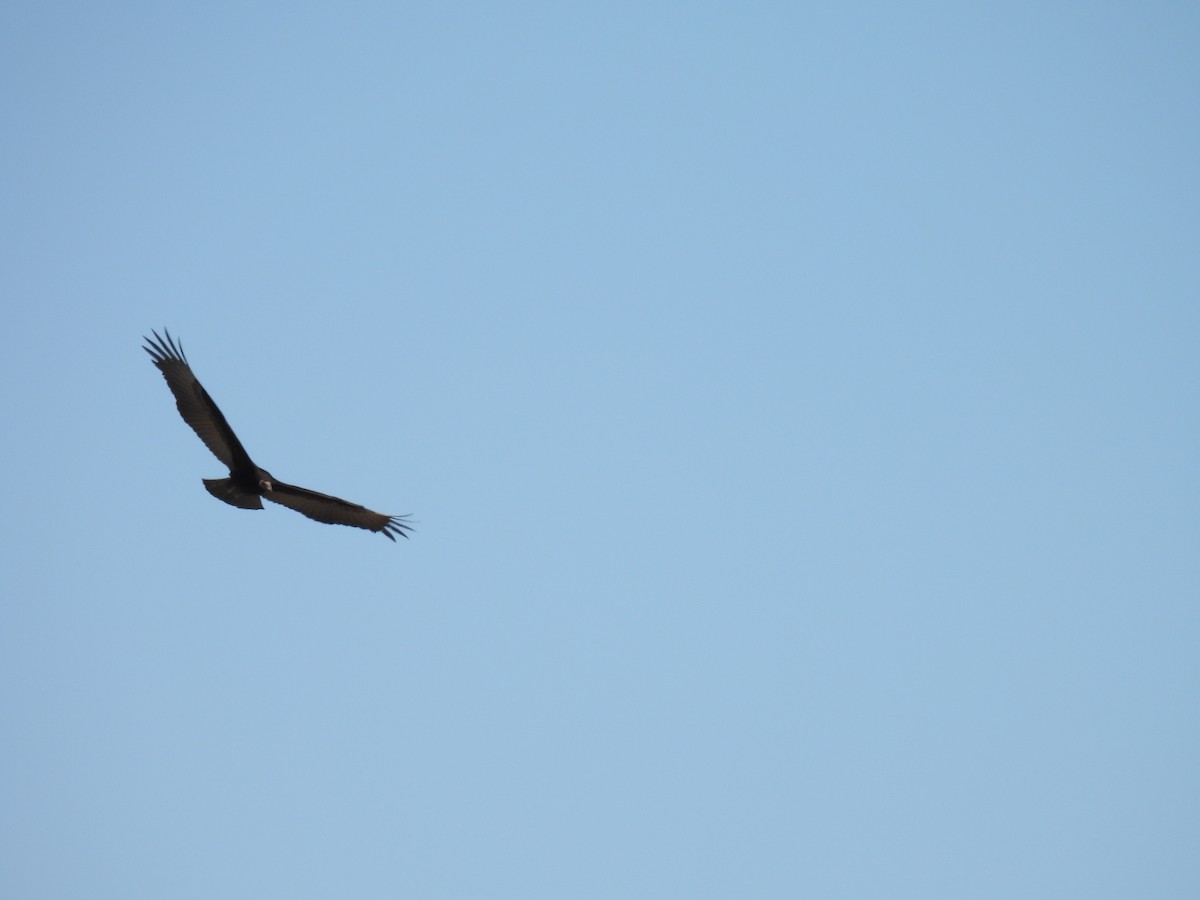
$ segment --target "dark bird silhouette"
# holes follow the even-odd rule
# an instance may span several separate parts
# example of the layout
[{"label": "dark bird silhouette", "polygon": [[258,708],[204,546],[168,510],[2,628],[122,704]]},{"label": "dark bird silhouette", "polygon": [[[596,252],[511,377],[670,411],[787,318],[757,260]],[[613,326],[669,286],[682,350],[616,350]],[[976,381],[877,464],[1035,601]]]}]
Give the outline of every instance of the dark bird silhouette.
[{"label": "dark bird silhouette", "polygon": [[165,339],[154,331],[144,347],[164,377],[175,398],[180,415],[210,450],[229,470],[229,478],[203,480],[205,487],[212,495],[229,504],[244,509],[262,509],[261,497],[283,505],[319,522],[345,525],[382,533],[394,542],[396,534],[407,538],[412,527],[403,521],[407,516],[389,516],[332,496],[281,482],[252,461],[218,407],[194,375],[178,342],[164,329]]}]

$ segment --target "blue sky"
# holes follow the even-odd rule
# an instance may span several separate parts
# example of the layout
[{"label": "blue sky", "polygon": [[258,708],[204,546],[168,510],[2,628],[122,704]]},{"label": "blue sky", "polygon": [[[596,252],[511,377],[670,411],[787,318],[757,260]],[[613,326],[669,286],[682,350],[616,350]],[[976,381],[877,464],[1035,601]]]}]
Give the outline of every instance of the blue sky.
[{"label": "blue sky", "polygon": [[[1184,3],[646,4],[45,4],[9,4],[0,15],[2,380],[7,510],[0,545],[0,896],[106,898],[1194,897],[1200,889],[1198,435],[1200,11]],[[199,481],[223,470],[181,420],[140,338],[163,325],[182,338],[193,367],[255,459],[282,479],[416,519],[410,542],[315,523],[279,506],[249,514],[213,501]]]}]

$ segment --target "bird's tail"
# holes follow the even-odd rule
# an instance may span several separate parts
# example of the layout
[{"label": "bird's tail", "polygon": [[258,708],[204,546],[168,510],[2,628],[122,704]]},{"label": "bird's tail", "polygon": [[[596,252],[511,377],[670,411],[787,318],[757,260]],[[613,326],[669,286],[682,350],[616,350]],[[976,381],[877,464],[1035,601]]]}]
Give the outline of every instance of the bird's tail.
[{"label": "bird's tail", "polygon": [[234,483],[232,477],[223,479],[203,479],[204,486],[213,496],[222,501],[233,506],[245,509],[263,509],[260,497],[256,494],[248,492],[240,488]]}]

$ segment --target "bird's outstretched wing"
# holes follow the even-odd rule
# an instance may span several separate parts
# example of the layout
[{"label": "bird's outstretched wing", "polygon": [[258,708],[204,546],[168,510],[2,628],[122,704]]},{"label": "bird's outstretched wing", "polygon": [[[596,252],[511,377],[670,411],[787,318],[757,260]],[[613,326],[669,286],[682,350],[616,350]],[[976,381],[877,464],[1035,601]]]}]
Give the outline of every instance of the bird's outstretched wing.
[{"label": "bird's outstretched wing", "polygon": [[310,518],[323,523],[345,525],[382,533],[391,540],[395,540],[394,534],[408,538],[407,533],[412,527],[404,522],[404,516],[391,516],[371,511],[362,506],[335,497],[292,485],[275,481],[270,489],[263,494],[264,498],[297,511]]},{"label": "bird's outstretched wing", "polygon": [[194,375],[183,353],[182,348],[164,328],[165,339],[153,331],[154,338],[144,338],[148,343],[144,347],[162,373],[176,400],[177,407],[183,419],[195,432],[216,457],[232,471],[253,471],[254,465],[217,406]]}]

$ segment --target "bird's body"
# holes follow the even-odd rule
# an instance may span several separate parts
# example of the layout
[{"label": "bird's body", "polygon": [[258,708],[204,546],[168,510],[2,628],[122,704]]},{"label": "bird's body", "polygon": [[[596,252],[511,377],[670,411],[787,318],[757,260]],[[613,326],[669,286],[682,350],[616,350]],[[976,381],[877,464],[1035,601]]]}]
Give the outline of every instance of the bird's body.
[{"label": "bird's body", "polygon": [[394,541],[396,535],[407,537],[411,527],[401,517],[381,514],[341,499],[281,482],[253,462],[217,406],[192,372],[179,344],[164,330],[165,339],[154,332],[144,348],[162,373],[175,398],[181,416],[219,460],[229,468],[229,477],[220,479],[203,479],[204,485],[211,494],[224,502],[243,509],[262,509],[262,498],[291,508],[317,521],[351,526],[379,532]]}]

